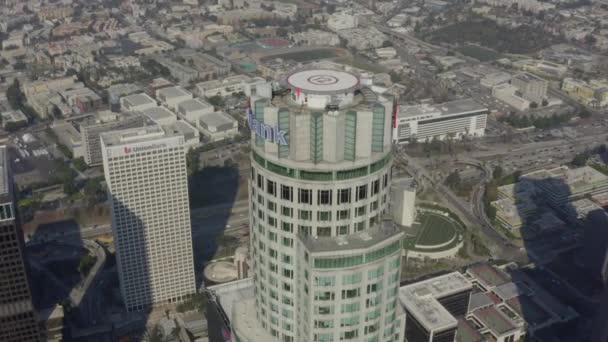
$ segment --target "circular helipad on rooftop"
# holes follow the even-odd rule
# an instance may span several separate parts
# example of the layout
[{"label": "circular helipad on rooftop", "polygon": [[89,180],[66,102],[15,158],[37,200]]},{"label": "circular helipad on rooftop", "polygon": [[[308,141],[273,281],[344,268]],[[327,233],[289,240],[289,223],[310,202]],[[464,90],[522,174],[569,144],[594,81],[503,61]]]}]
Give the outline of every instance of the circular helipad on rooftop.
[{"label": "circular helipad on rooftop", "polygon": [[357,76],[343,71],[329,70],[320,69],[318,70],[308,70],[295,72],[287,77],[287,82],[291,88],[295,90],[299,89],[306,94],[322,94],[345,93],[353,91],[359,84],[359,80]]},{"label": "circular helipad on rooftop", "polygon": [[231,281],[237,279],[237,272],[236,268],[233,263],[225,261],[217,261],[219,262],[214,262],[207,265],[204,270],[204,274],[205,278],[215,283],[223,283]]}]

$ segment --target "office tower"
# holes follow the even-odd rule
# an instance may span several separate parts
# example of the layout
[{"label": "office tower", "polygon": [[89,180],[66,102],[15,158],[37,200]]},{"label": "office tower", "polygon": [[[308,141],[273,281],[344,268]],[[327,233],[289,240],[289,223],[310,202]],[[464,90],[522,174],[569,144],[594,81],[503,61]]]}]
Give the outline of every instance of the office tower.
[{"label": "office tower", "polygon": [[255,341],[339,341],[343,339],[392,341],[400,335],[397,300],[400,274],[401,239],[403,233],[394,225],[382,220],[387,207],[392,160],[391,149],[391,128],[392,100],[361,87],[358,76],[345,72],[332,70],[302,70],[289,75],[282,89],[276,89],[273,96],[266,87],[258,86],[256,97],[250,98],[249,123],[252,130],[251,173],[250,190],[252,271],[254,275],[255,299],[240,301],[233,311],[232,330],[238,340]]},{"label": "office tower", "polygon": [[0,150],[0,342],[25,342],[41,340],[41,331],[38,324],[38,318],[32,303],[31,293],[24,256],[24,246],[23,237],[16,214],[13,190],[13,180],[10,173],[6,147],[2,146]]},{"label": "office tower", "polygon": [[140,311],[156,304],[176,302],[184,299],[195,292],[195,284],[186,165],[186,149],[183,136],[158,126],[141,127],[101,134],[102,153],[105,177],[111,201],[112,224],[115,241],[121,292],[128,311]]}]

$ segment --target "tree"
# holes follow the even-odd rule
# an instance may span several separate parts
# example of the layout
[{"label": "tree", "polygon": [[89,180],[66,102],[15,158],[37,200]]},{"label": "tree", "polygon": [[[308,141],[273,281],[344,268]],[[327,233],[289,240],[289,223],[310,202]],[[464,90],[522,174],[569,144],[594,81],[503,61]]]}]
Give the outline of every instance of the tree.
[{"label": "tree", "polygon": [[592,116],[592,115],[588,110],[584,109],[582,110],[578,113],[578,115],[579,117],[585,119],[583,118],[588,118]]},{"label": "tree", "polygon": [[15,78],[12,84],[7,88],[6,95],[9,103],[12,109],[16,110],[21,108],[23,105],[23,95],[20,88],[20,84],[17,78]]},{"label": "tree", "polygon": [[72,163],[75,169],[81,172],[85,171],[88,167],[83,157],[80,157],[73,159]]},{"label": "tree", "polygon": [[289,32],[288,31],[287,29],[283,27],[280,27],[276,29],[277,36],[282,37],[287,37]]},{"label": "tree", "polygon": [[92,255],[87,254],[80,259],[78,267],[78,271],[84,276],[86,276],[94,265],[95,265],[96,261],[97,260],[95,256],[90,256]]},{"label": "tree", "polygon": [[208,102],[214,106],[215,107],[223,107],[224,105],[224,100],[221,96],[217,95],[214,95],[214,96],[207,98]]},{"label": "tree", "polygon": [[103,187],[101,183],[101,178],[94,178],[88,180],[84,186],[83,191],[89,205],[92,205],[96,203],[102,202],[106,199],[106,194]]},{"label": "tree", "polygon": [[501,166],[499,165],[498,165],[494,168],[493,173],[493,178],[496,179],[500,179],[503,175],[503,170]]},{"label": "tree", "polygon": [[190,150],[189,150],[186,157],[187,165],[187,171],[189,176],[194,174],[199,170],[200,164],[200,151],[197,149],[192,149]]},{"label": "tree", "polygon": [[547,106],[549,104],[547,100],[545,99],[543,99],[541,104],[542,104],[543,107]]},{"label": "tree", "polygon": [[460,187],[461,183],[461,179],[458,170],[454,170],[453,172],[449,174],[445,181],[445,183],[449,188],[456,189]]},{"label": "tree", "polygon": [[385,40],[382,44],[383,49],[384,48],[389,47],[393,47],[393,43],[389,40]]},{"label": "tree", "polygon": [[64,181],[63,186],[63,193],[69,196],[76,194],[79,191],[73,181]]},{"label": "tree", "polygon": [[536,102],[531,102],[530,104],[530,108],[536,108],[538,107],[538,103]]}]

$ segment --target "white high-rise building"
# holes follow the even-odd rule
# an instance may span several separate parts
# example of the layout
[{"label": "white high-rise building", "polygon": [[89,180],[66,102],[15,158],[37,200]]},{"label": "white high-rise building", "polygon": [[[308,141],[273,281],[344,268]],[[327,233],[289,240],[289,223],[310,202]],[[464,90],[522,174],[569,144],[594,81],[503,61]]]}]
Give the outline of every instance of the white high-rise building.
[{"label": "white high-rise building", "polygon": [[112,222],[121,292],[128,311],[139,311],[154,305],[180,301],[195,293],[195,283],[186,164],[186,149],[183,136],[156,125],[101,134],[101,140],[104,171],[111,201]]},{"label": "white high-rise building", "polygon": [[254,294],[249,300],[241,300],[231,308],[231,325],[236,341],[283,341],[292,342],[357,340],[362,341],[401,341],[405,314],[397,303],[399,287],[403,232],[395,225],[383,220],[388,204],[392,162],[391,143],[391,127],[392,101],[361,86],[358,76],[345,72],[332,70],[302,70],[287,76],[287,85],[272,96],[251,98],[249,121],[252,131],[252,171],[250,184],[251,254]]}]

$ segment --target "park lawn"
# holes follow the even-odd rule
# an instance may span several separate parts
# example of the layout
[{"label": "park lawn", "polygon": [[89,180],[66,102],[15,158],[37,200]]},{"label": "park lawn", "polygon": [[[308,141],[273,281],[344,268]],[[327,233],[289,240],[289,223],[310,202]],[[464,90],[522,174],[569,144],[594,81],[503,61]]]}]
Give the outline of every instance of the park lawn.
[{"label": "park lawn", "polygon": [[496,60],[502,58],[502,55],[492,50],[488,49],[475,45],[465,45],[456,49],[457,51],[466,56],[474,58],[482,62],[491,61]]},{"label": "park lawn", "polygon": [[282,55],[273,55],[273,59],[277,57],[288,60],[292,60],[298,62],[304,62],[317,60],[324,59],[328,59],[338,57],[338,54],[332,49],[316,49],[316,50],[297,52],[281,54]]},{"label": "park lawn", "polygon": [[452,222],[448,219],[435,214],[428,213],[423,219],[421,231],[418,237],[417,244],[429,246],[441,244],[451,240],[456,234],[456,228]]}]

